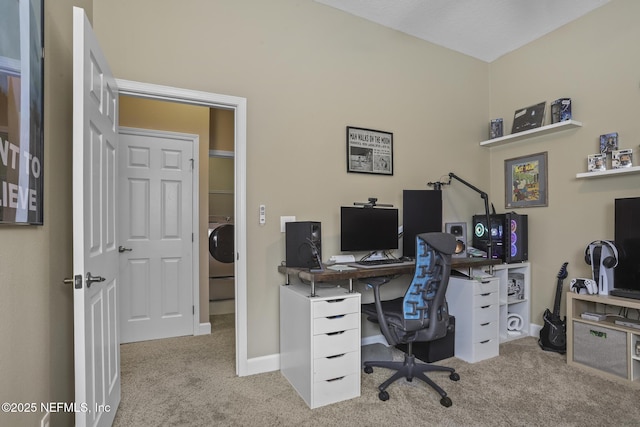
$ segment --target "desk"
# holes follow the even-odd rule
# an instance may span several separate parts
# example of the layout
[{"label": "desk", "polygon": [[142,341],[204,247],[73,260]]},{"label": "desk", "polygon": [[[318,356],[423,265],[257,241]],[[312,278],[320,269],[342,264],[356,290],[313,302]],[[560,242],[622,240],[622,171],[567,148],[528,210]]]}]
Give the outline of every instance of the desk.
[{"label": "desk", "polygon": [[[353,280],[363,278],[400,275],[405,274],[413,274],[415,268],[415,264],[401,264],[395,265],[391,264],[380,267],[372,268],[358,268],[354,270],[338,271],[330,270],[325,268],[323,272],[311,272],[305,268],[288,267],[283,265],[278,266],[278,271],[286,276],[286,285],[290,284],[289,275],[296,275],[302,280],[310,282],[311,288],[311,297],[316,296],[315,287],[315,282],[333,282],[347,280],[349,281],[349,292],[353,292]],[[490,260],[485,258],[453,258],[451,268],[457,270],[469,270],[470,276],[473,269],[485,266],[491,266],[501,264],[503,260],[495,259]]]}]

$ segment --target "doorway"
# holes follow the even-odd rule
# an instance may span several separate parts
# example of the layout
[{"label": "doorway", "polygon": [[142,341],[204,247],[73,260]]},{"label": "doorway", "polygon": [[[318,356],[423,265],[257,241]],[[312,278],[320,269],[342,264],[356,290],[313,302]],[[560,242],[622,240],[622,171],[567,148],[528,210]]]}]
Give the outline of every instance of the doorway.
[{"label": "doorway", "polygon": [[[234,202],[235,224],[235,296],[236,374],[240,376],[252,375],[248,366],[247,351],[247,297],[246,286],[247,282],[246,249],[246,99],[242,98],[130,81],[116,79],[121,95],[193,105],[230,110],[234,111]],[[207,298],[200,302],[200,307],[194,307],[196,322],[200,322],[196,329],[198,334],[205,334],[210,332],[210,325],[208,319]],[[202,247],[199,242],[201,231],[193,237],[198,240],[198,247]],[[201,215],[200,223],[208,217]],[[208,281],[204,280],[206,286]]]}]

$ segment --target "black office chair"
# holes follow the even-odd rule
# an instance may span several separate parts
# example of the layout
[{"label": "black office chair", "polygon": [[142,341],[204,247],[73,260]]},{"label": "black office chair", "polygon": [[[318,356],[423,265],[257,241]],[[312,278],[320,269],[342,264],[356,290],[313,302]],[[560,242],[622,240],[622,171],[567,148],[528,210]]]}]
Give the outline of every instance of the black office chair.
[{"label": "black office chair", "polygon": [[407,344],[404,362],[382,361],[364,361],[364,373],[373,373],[373,367],[382,367],[398,371],[378,387],[380,400],[386,401],[390,398],[386,389],[394,382],[403,377],[410,381],[417,378],[427,383],[441,395],[440,403],[446,407],[452,406],[452,402],[443,389],[425,375],[425,372],[436,371],[450,372],[449,378],[457,382],[460,378],[453,368],[428,364],[417,363],[412,348],[413,342],[421,342],[432,341],[446,336],[449,329],[449,315],[445,295],[447,289],[451,267],[451,256],[456,246],[456,239],[451,233],[424,233],[416,236],[416,267],[413,280],[403,297],[385,301],[380,299],[380,286],[389,280],[371,280],[375,302],[362,305],[362,312],[368,315],[368,319],[379,323],[381,331],[390,345]]}]

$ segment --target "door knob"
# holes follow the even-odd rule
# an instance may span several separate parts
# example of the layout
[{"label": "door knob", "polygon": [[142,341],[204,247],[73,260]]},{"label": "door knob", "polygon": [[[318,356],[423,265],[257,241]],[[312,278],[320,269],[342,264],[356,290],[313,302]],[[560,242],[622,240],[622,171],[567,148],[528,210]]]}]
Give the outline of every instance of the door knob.
[{"label": "door knob", "polygon": [[118,251],[121,253],[125,252],[129,252],[133,250],[131,248],[127,248],[123,246],[119,246]]},{"label": "door knob", "polygon": [[89,288],[93,282],[101,282],[105,281],[105,278],[100,276],[91,276],[93,275],[89,272],[87,272],[86,277],[87,288]]},{"label": "door knob", "polygon": [[82,275],[75,275],[74,278],[67,278],[63,279],[63,283],[68,284],[74,284],[75,289],[81,289],[82,287]]}]

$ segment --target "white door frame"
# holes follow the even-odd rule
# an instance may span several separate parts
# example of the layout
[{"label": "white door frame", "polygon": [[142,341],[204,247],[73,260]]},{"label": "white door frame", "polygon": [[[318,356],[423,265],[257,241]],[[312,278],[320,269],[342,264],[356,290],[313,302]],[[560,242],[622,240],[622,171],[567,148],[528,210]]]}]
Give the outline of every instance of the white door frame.
[{"label": "white door frame", "polygon": [[236,252],[235,271],[236,284],[235,289],[235,302],[236,364],[236,374],[241,377],[258,372],[249,372],[248,360],[247,337],[247,244],[246,217],[247,213],[246,204],[246,144],[247,102],[245,98],[224,95],[125,80],[116,79],[120,95],[127,95],[136,97],[197,105],[206,107],[228,109],[234,111],[235,158],[234,162],[235,178],[234,190],[235,198],[235,248]]},{"label": "white door frame", "polygon": [[[199,259],[200,255],[199,250],[199,197],[199,135],[158,130],[153,130],[130,127],[118,127],[118,135],[129,135],[153,138],[163,138],[186,141],[191,143],[193,160],[192,163],[192,231],[192,268],[193,272],[192,277],[192,303],[194,307],[193,318],[193,326],[192,330],[194,335],[198,335],[210,333],[210,326],[203,331],[200,330],[200,316],[199,303],[200,299],[199,284]],[[118,198],[122,196],[118,192]]]}]

